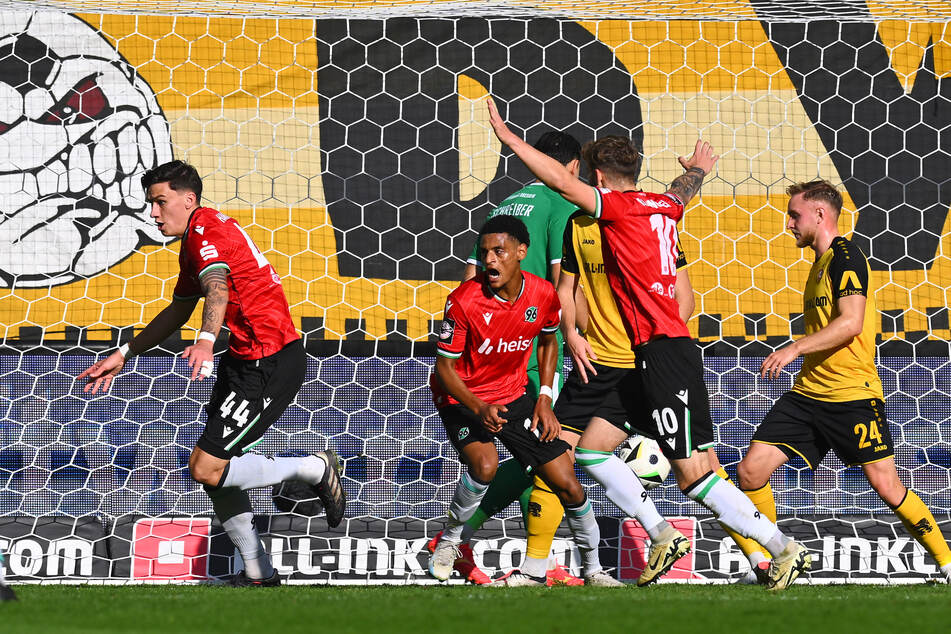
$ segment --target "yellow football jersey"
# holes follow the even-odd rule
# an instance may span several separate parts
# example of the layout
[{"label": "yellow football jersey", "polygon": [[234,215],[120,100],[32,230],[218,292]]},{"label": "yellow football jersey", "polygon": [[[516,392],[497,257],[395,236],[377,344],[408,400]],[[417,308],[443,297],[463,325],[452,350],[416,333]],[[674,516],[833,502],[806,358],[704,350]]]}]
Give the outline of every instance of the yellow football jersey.
[{"label": "yellow football jersey", "polygon": [[597,220],[585,213],[574,213],[565,227],[561,274],[580,275],[580,281],[588,306],[588,321],[586,337],[596,357],[596,362],[603,365],[622,368],[633,368],[636,364],[629,337],[615,301],[612,289],[605,273],[601,233]]},{"label": "yellow football jersey", "polygon": [[867,298],[862,332],[846,344],[837,348],[804,355],[803,365],[792,390],[818,400],[839,402],[873,398],[883,399],[883,389],[875,363],[875,346],[878,314],[871,285],[871,270],[865,255],[856,245],[842,237],[836,237],[829,249],[812,265],[803,295],[805,331],[808,336],[827,325],[839,314],[835,302],[842,297],[860,294]]}]

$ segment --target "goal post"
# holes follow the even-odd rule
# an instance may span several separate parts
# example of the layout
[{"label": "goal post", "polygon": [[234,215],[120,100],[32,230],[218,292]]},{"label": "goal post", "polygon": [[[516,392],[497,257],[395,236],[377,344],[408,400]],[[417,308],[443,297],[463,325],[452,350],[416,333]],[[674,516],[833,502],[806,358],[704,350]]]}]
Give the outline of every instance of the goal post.
[{"label": "goal post", "polygon": [[[149,219],[139,181],[143,171],[175,157],[195,164],[204,181],[204,203],[237,218],[279,273],[308,352],[307,380],[296,401],[255,450],[268,454],[301,454],[333,446],[345,460],[348,518],[333,532],[319,519],[279,515],[265,490],[251,495],[266,542],[284,574],[299,582],[425,582],[425,539],[440,528],[459,470],[426,387],[445,296],[458,284],[477,229],[492,207],[532,177],[490,134],[483,99],[491,94],[515,129],[531,139],[554,127],[585,141],[607,133],[632,136],[645,148],[641,186],[659,192],[681,171],[677,161],[701,135],[723,158],[678,227],[698,305],[689,330],[701,342],[721,460],[732,473],[759,422],[793,377],[765,382],[756,373],[767,352],[803,332],[801,288],[812,261],[784,231],[786,185],[822,177],[838,185],[846,200],[840,228],[869,255],[880,315],[879,361],[900,474],[951,532],[951,365],[948,360],[951,209],[951,11],[944,2],[839,2],[815,16],[798,3],[750,2],[531,3],[154,1],[138,3],[6,0],[0,18],[0,538],[9,580],[192,580],[231,573],[240,562],[211,516],[210,500],[187,472],[188,455],[199,434],[210,382],[191,383],[179,353],[197,335],[198,317],[155,350],[130,362],[108,395],[89,397],[73,379],[98,356],[126,341],[170,301],[178,270],[178,245],[162,236]],[[830,455],[814,472],[795,460],[772,478],[781,523],[816,553],[815,581],[914,582],[935,571],[857,471]],[[695,554],[674,571],[676,579],[724,581],[745,568],[735,548],[702,508],[686,499],[671,480],[651,496],[694,539]],[[619,577],[633,580],[644,558],[644,536],[585,478]],[[523,531],[512,507],[484,533],[475,553],[489,572],[518,564]],[[571,559],[567,540],[558,538],[555,551]]]}]

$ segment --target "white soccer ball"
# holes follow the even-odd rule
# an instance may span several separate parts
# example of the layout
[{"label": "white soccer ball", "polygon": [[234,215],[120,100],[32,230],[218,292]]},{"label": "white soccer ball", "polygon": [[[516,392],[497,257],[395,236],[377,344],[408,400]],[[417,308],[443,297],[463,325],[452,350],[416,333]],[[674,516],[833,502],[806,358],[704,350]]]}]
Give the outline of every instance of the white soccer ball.
[{"label": "white soccer ball", "polygon": [[646,489],[652,489],[661,485],[669,474],[671,469],[668,459],[664,456],[655,440],[639,435],[633,435],[620,445],[619,456],[625,463],[637,476]]}]

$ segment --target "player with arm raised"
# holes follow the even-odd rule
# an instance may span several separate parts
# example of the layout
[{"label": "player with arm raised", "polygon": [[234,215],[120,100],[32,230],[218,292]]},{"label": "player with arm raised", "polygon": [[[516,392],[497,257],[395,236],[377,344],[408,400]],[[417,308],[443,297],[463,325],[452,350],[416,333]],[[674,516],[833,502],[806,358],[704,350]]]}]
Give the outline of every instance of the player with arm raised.
[{"label": "player with arm raised", "polygon": [[713,429],[699,348],[689,335],[675,299],[677,222],[718,158],[709,143],[698,141],[691,157],[679,159],[686,171],[661,195],[636,190],[640,153],[629,139],[614,136],[601,138],[586,148],[583,155],[600,187],[591,187],[571,177],[563,167],[533,149],[508,129],[490,98],[488,105],[491,124],[501,142],[511,148],[537,177],[568,200],[598,220],[606,247],[605,270],[636,356],[644,405],[650,413],[658,442],[671,464],[683,494],[710,509],[719,521],[741,535],[763,544],[774,557],[770,570],[770,589],[782,590],[812,564],[807,549],[784,535],[775,524],[761,515],[743,493],[714,473],[705,449],[713,446]]},{"label": "player with arm raised", "polygon": [[[583,574],[587,585],[615,586],[621,584],[602,571],[598,555],[600,534],[590,503],[576,478],[568,444],[558,438],[560,427],[552,411],[551,384],[554,376],[560,308],[554,287],[543,279],[520,270],[530,242],[525,224],[515,217],[500,215],[487,221],[480,232],[480,250],[486,271],[461,285],[448,296],[437,348],[436,368],[431,383],[435,404],[449,439],[459,453],[464,467],[448,511],[449,521],[430,558],[429,571],[436,579],[447,580],[458,557],[464,523],[476,511],[498,468],[498,454],[493,440],[497,437],[527,471],[539,475],[560,500],[566,510],[569,525],[582,558]],[[538,352],[541,389],[537,401],[525,393],[528,380],[526,370],[531,344],[539,336]],[[525,577],[526,585],[546,585],[544,571],[535,579],[515,572],[512,577]]]},{"label": "player with arm raised", "polygon": [[[536,476],[527,473],[517,460],[511,459],[500,464],[496,475],[479,508],[466,523],[460,548],[461,556],[454,568],[473,583],[487,583],[492,580],[475,565],[469,541],[487,520],[519,499],[527,535],[526,554],[529,562],[545,562],[549,585],[582,583],[562,566],[549,560],[551,545],[564,513],[556,495]],[[489,219],[498,215],[513,215],[524,222],[532,244],[521,264],[521,269],[557,285],[561,263],[562,238],[566,222],[576,208],[542,183],[536,181],[510,195],[489,214]],[[560,131],[548,131],[533,144],[535,148],[556,160],[577,177],[579,170],[581,145],[572,135]],[[529,396],[536,399],[540,386],[536,349],[534,343],[527,368]],[[551,385],[553,401],[557,401],[564,379],[562,369],[564,365],[561,334],[559,330],[555,376]],[[466,265],[464,281],[474,278],[482,264],[476,243]],[[431,552],[438,540],[438,534],[427,545]]]},{"label": "player with arm raised", "polygon": [[933,515],[914,491],[905,487],[898,476],[893,453],[893,443],[886,415],[882,386],[875,363],[875,343],[878,314],[870,282],[871,271],[865,255],[853,242],[839,235],[838,223],[843,197],[831,183],[822,180],[788,186],[787,229],[794,235],[797,247],[813,249],[816,258],[807,277],[803,299],[805,336],[771,353],[761,366],[762,377],[775,379],[786,366],[802,354],[804,362],[793,387],[775,403],[754,434],[750,447],[737,469],[741,486],[764,515],[775,516],[775,503],[769,481],[773,472],[792,457],[800,455],[811,468],[816,468],[831,448],[846,465],[860,465],[870,485],[899,518],[907,531],[937,562],[946,581],[951,582],[951,551]]},{"label": "player with arm raised", "polygon": [[[656,511],[643,486],[630,470],[613,452],[632,433],[638,432],[653,438],[657,433],[652,420],[645,420],[643,403],[629,395],[638,393],[636,374],[636,359],[605,272],[602,236],[596,219],[582,212],[576,212],[566,227],[558,292],[562,307],[562,329],[574,362],[561,397],[554,408],[562,428],[562,438],[573,433],[577,462],[605,488],[608,498],[645,528],[651,540],[651,547],[638,586],[653,583],[673,567],[677,560],[689,552],[690,545],[686,537],[671,527]],[[680,317],[685,323],[691,316],[695,306],[693,291],[687,270],[687,260],[678,241],[674,296]],[[730,479],[712,447],[707,452],[711,470],[725,480]],[[725,527],[733,539],[758,554],[760,546]],[[578,290],[582,290],[587,309],[576,310]],[[576,315],[582,311],[586,327],[579,332]]]},{"label": "player with arm raised", "polygon": [[[638,389],[636,378],[636,358],[606,275],[601,231],[596,220],[583,212],[576,212],[565,228],[561,277],[557,288],[562,307],[562,330],[574,363],[561,396],[555,406],[555,414],[562,426],[562,436],[575,447],[575,458],[579,465],[604,487],[607,497],[630,517],[637,519],[651,538],[651,550],[644,570],[637,583],[642,586],[655,582],[691,549],[689,540],[661,516],[641,483],[628,466],[612,452],[636,430],[652,434],[653,425],[649,420],[636,423],[644,418],[643,405],[624,392]],[[578,315],[576,297],[580,287],[586,302],[585,329],[583,333],[576,328]],[[684,311],[691,311],[692,290],[688,283],[677,298]],[[678,268],[687,265],[682,253],[678,258]]]},{"label": "player with arm raised", "polygon": [[207,423],[190,456],[189,467],[192,478],[203,486],[210,498],[215,512],[244,561],[244,570],[231,581],[238,586],[279,586],[280,580],[254,526],[252,509],[247,489],[284,485],[284,498],[321,498],[330,527],[341,523],[346,499],[338,476],[339,462],[331,449],[311,456],[271,458],[246,452],[256,445],[295,397],[303,382],[306,368],[306,354],[291,317],[278,275],[237,222],[214,209],[200,206],[202,182],[194,167],[176,160],[147,171],[141,180],[152,215],[163,235],[181,238],[180,271],[172,302],[130,341],[80,374],[79,378],[87,378],[86,393],[106,392],[128,358],[156,346],[187,322],[200,298],[204,297],[201,331],[194,345],[186,347],[183,354],[191,369],[191,380],[203,380],[213,372],[213,345],[223,324],[230,328],[229,351],[222,358],[207,409]]}]

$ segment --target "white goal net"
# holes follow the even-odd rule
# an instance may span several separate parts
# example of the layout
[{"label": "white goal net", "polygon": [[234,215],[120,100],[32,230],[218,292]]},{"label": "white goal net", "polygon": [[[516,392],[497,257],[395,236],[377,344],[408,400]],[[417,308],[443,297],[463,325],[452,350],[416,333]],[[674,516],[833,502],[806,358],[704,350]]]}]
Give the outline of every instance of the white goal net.
[{"label": "white goal net", "polygon": [[[802,333],[801,287],[811,262],[784,231],[785,185],[821,176],[847,192],[842,229],[870,255],[881,313],[880,363],[900,474],[951,530],[951,371],[949,341],[951,157],[951,13],[946,2],[796,2],[552,2],[463,2],[5,1],[0,17],[0,540],[12,579],[194,579],[231,572],[233,553],[211,518],[209,500],[186,471],[211,383],[190,383],[177,353],[194,339],[197,317],[181,333],[128,366],[107,396],[87,397],[73,378],[99,354],[125,341],[169,302],[177,273],[178,244],[166,242],[149,220],[138,179],[144,170],[175,157],[196,165],[205,182],[204,202],[238,219],[281,275],[309,354],[307,380],[298,398],[255,450],[269,454],[301,454],[333,445],[344,459],[349,518],[333,533],[322,522],[277,514],[266,491],[252,497],[281,570],[298,580],[393,582],[423,580],[424,540],[438,529],[459,471],[426,387],[433,356],[433,330],[487,211],[530,179],[525,167],[499,148],[487,125],[483,97],[493,95],[516,130],[532,139],[549,128],[564,129],[583,141],[608,133],[631,135],[644,144],[643,188],[660,191],[680,170],[676,160],[700,134],[723,154],[717,170],[679,227],[698,303],[689,327],[702,344],[722,460],[731,473],[768,407],[791,384],[791,375],[767,384],[755,372],[770,349]],[[918,581],[934,571],[861,476],[830,456],[814,472],[794,461],[772,478],[782,523],[819,554],[815,579]],[[730,540],[671,481],[652,496],[695,540],[696,554],[674,572],[677,579],[722,580],[744,568]],[[641,535],[591,486],[605,537],[605,559],[626,580],[643,560]],[[521,523],[513,506],[487,532],[476,552],[489,572],[519,562]]]}]

